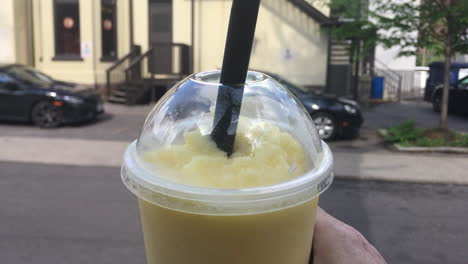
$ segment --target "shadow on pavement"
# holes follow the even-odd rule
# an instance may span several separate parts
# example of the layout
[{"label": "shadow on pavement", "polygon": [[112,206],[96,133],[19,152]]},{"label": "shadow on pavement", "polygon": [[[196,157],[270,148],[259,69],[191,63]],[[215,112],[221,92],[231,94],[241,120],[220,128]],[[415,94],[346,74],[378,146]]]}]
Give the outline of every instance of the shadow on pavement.
[{"label": "shadow on pavement", "polygon": [[104,113],[92,120],[85,121],[67,124],[61,127],[80,127],[89,126],[101,123],[105,123],[111,121],[114,117],[114,115],[110,113]]},{"label": "shadow on pavement", "polygon": [[[84,127],[107,122],[113,119],[114,115],[110,113],[103,113],[94,119],[77,122],[63,124],[55,128],[46,128],[44,129],[51,130],[67,127]],[[33,124],[31,121],[18,121],[4,120],[0,120],[0,125],[13,126],[28,127],[32,128],[37,127],[38,129],[42,129]]]},{"label": "shadow on pavement", "polygon": [[362,189],[359,181],[354,181],[350,182],[346,181],[335,181],[329,190],[320,197],[320,206],[335,217],[359,230],[369,241],[373,241],[372,237],[368,215],[366,207],[364,203],[366,194],[365,190]]},{"label": "shadow on pavement", "polygon": [[32,122],[20,121],[2,120],[0,120],[0,125],[13,126],[30,127],[34,127],[34,126]]},{"label": "shadow on pavement", "polygon": [[[329,189],[320,196],[320,206],[332,215],[342,221],[352,226],[362,233],[372,244],[373,238],[370,226],[366,202],[367,198],[367,190],[362,188],[361,181],[352,181],[340,180],[340,175],[335,175],[335,180]],[[361,162],[360,154],[357,154],[352,156],[353,162],[357,167]]]}]

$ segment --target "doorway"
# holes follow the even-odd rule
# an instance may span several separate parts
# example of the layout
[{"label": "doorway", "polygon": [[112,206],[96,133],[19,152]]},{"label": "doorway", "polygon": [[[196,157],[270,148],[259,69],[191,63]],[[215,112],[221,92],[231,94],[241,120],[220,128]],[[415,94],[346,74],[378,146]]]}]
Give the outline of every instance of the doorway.
[{"label": "doorway", "polygon": [[173,58],[171,42],[172,44],[172,12],[173,7],[172,0],[149,0],[149,42],[150,47],[153,47],[152,57],[149,65],[152,72],[158,74],[171,74],[173,71]]}]

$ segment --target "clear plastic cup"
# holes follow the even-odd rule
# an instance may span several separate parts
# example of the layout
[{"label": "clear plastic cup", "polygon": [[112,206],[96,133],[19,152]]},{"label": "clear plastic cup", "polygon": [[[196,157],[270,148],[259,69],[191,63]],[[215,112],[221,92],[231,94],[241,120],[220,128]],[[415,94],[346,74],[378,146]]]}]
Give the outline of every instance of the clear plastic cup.
[{"label": "clear plastic cup", "polygon": [[211,133],[218,90],[220,71],[213,71],[193,75],[177,84],[159,101],[147,118],[138,140],[130,144],[125,154],[122,170],[122,179],[127,188],[138,197],[148,264],[220,264],[306,264],[309,259],[319,195],[330,186],[333,179],[333,159],[329,147],[319,138],[312,120],[300,102],[285,88],[268,76],[257,72],[249,72],[245,86],[239,124],[246,127],[262,124],[272,124],[291,135],[301,144],[307,155],[307,172],[288,181],[266,186],[232,189],[192,186],[173,180],[152,164],[148,164],[141,156],[148,152],[184,143],[184,133],[197,129],[203,136]]}]

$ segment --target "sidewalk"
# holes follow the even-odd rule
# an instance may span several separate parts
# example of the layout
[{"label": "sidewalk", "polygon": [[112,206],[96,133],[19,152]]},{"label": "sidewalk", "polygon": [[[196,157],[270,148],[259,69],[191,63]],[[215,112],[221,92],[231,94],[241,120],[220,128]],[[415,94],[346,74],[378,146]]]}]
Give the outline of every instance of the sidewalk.
[{"label": "sidewalk", "polygon": [[[443,183],[468,184],[468,155],[432,154],[402,154],[379,149],[368,150],[367,152],[346,151],[342,148],[332,146],[335,162],[335,176],[342,178],[351,178],[394,181]],[[2,136],[0,142],[2,149],[0,156],[0,161],[86,166],[120,167],[125,149],[130,142],[119,141],[99,140],[54,138],[15,137]]]},{"label": "sidewalk", "polygon": [[361,137],[352,141],[348,140],[338,140],[330,143],[331,148],[334,155],[335,163],[335,176],[343,178],[410,182],[433,183],[441,183],[468,184],[468,155],[464,154],[431,153],[427,152],[422,152],[414,153],[391,151],[384,146],[381,139],[373,129],[364,128],[361,132]]},{"label": "sidewalk", "polygon": [[333,152],[335,161],[335,176],[342,178],[347,178],[377,180],[412,182],[441,183],[468,184],[468,155],[457,155],[447,154],[441,155],[425,153],[426,154],[403,154],[387,151],[377,151],[373,152],[362,153],[348,152]]}]

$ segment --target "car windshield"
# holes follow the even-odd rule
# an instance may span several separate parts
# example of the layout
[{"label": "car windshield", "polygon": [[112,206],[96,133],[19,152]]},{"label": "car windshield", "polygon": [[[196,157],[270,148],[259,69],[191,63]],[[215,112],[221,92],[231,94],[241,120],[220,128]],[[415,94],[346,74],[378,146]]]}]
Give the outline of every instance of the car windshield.
[{"label": "car windshield", "polygon": [[18,66],[14,66],[7,68],[6,72],[7,72],[12,76],[17,79],[31,84],[43,87],[49,87],[54,84],[54,80],[50,77],[30,67]]},{"label": "car windshield", "polygon": [[460,80],[458,84],[459,85],[463,86],[467,86],[468,84],[468,76],[466,77],[465,78]]},{"label": "car windshield", "polygon": [[275,74],[268,74],[291,91],[291,92],[297,96],[302,95],[306,94],[305,93],[300,87],[285,79]]}]

